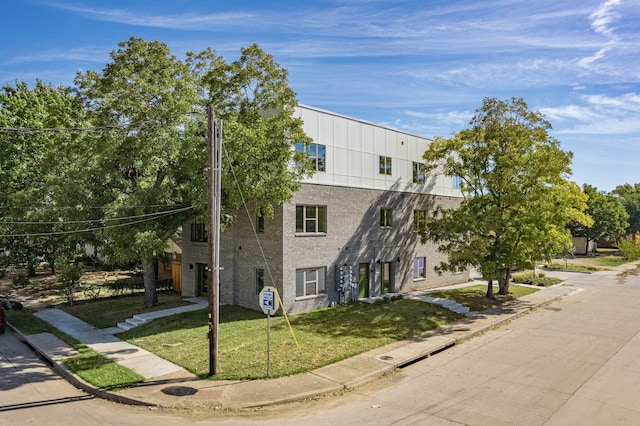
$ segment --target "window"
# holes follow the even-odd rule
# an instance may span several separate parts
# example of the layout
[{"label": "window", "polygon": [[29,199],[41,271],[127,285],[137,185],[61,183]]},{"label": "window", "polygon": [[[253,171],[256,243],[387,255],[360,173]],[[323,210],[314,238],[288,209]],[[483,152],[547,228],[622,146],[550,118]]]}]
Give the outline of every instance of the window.
[{"label": "window", "polygon": [[305,143],[299,141],[296,145],[296,150],[300,152],[307,153],[309,159],[312,164],[312,167],[317,171],[326,171],[326,146],[321,144],[311,143],[305,149]]},{"label": "window", "polygon": [[326,233],[326,206],[308,206],[304,205],[302,206],[298,205],[296,208],[296,233]]},{"label": "window", "polygon": [[392,226],[392,210],[383,208],[381,209],[380,210],[380,227],[384,227],[387,228]]},{"label": "window", "polygon": [[264,216],[261,210],[256,216],[256,232],[259,233],[264,233]]},{"label": "window", "polygon": [[426,210],[414,210],[414,215],[413,228],[414,232],[418,232],[424,229],[426,220]]},{"label": "window", "polygon": [[191,241],[196,242],[207,242],[207,229],[205,223],[201,223],[197,221],[197,220],[191,223]]},{"label": "window", "polygon": [[413,279],[419,279],[426,278],[426,267],[425,269],[426,258],[424,257],[418,257],[414,259],[413,264]]},{"label": "window", "polygon": [[388,175],[392,175],[392,161],[391,157],[380,156],[379,159],[379,173],[381,174]]},{"label": "window", "polygon": [[456,189],[461,189],[462,185],[462,179],[459,175],[455,174],[452,175],[453,183],[453,188]]},{"label": "window", "polygon": [[296,297],[298,298],[310,296],[314,296],[326,293],[325,281],[326,277],[326,267],[319,267],[321,268],[301,269],[296,270]]},{"label": "window", "polygon": [[172,270],[173,255],[168,253],[165,253],[164,257],[163,255],[163,263],[164,269],[168,271]]},{"label": "window", "polygon": [[424,168],[424,164],[417,162],[413,162],[413,183],[424,184],[426,179],[425,178]]},{"label": "window", "polygon": [[264,287],[264,269],[257,269],[256,268],[255,273],[256,294],[260,294],[260,293]]}]

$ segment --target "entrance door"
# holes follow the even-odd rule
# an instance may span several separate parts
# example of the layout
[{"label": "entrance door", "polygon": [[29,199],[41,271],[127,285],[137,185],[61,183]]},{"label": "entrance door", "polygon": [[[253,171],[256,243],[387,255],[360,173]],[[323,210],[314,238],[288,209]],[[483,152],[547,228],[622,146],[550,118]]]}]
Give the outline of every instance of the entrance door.
[{"label": "entrance door", "polygon": [[369,297],[369,263],[360,263],[358,269],[358,298],[364,298]]},{"label": "entrance door", "polygon": [[381,293],[384,294],[389,293],[391,290],[392,268],[391,262],[381,262]]},{"label": "entrance door", "polygon": [[208,296],[208,269],[206,264],[202,263],[197,263],[196,265],[197,269],[196,274],[197,272],[197,294],[199,297]]}]

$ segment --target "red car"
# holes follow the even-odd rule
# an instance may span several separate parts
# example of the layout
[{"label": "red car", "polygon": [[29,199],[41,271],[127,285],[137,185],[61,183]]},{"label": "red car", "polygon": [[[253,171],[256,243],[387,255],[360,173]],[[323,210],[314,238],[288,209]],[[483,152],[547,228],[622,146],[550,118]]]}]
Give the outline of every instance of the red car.
[{"label": "red car", "polygon": [[4,333],[6,328],[6,322],[5,311],[2,305],[0,305],[0,334]]}]

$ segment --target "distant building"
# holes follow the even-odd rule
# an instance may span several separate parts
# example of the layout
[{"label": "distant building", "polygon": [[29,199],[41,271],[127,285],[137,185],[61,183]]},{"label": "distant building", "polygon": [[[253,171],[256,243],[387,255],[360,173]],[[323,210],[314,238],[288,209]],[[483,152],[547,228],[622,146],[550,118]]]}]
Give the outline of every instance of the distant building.
[{"label": "distant building", "polygon": [[[258,294],[264,285],[276,286],[288,313],[302,312],[357,298],[377,297],[386,293],[399,293],[468,281],[469,273],[437,275],[432,268],[447,259],[430,243],[423,245],[416,230],[437,205],[456,208],[462,199],[458,180],[441,176],[424,176],[422,155],[431,141],[426,138],[314,108],[300,105],[294,113],[304,120],[304,131],[314,140],[307,150],[317,169],[314,176],[303,181],[301,189],[295,193],[292,201],[275,209],[275,218],[252,217],[262,249],[258,245],[250,220],[244,212],[238,212],[235,224],[221,233],[220,276],[220,303],[258,309]],[[196,221],[190,221],[184,226],[182,264],[182,293],[186,296],[206,295],[208,253],[206,226]],[[306,149],[300,144],[297,149]]]}]

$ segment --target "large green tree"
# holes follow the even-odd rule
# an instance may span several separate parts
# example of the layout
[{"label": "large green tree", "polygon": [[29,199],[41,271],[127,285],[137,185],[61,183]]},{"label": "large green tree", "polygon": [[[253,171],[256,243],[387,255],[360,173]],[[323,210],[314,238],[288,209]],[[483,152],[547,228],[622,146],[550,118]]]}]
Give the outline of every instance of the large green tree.
[{"label": "large green tree", "polygon": [[552,125],[538,112],[529,111],[527,104],[520,98],[503,101],[487,97],[472,119],[467,129],[462,130],[449,139],[439,138],[432,143],[424,155],[425,162],[432,172],[461,178],[461,190],[464,197],[458,209],[437,208],[432,217],[428,218],[422,231],[423,242],[429,240],[439,244],[439,251],[448,255],[448,260],[437,267],[437,271],[461,271],[471,266],[477,268],[488,281],[487,297],[493,297],[492,282],[498,280],[500,294],[508,294],[511,267],[526,267],[541,259],[566,250],[571,244],[571,236],[565,226],[570,219],[589,224],[591,220],[583,212],[586,207],[586,197],[575,184],[567,180],[570,173],[571,153],[562,150],[558,141],[548,135]]},{"label": "large green tree", "polygon": [[203,103],[213,107],[216,117],[223,120],[224,132],[224,141],[222,185],[223,189],[222,208],[230,214],[248,200],[265,215],[272,215],[274,204],[280,204],[291,199],[293,192],[299,188],[301,179],[312,174],[313,170],[304,153],[295,151],[296,142],[310,142],[303,129],[301,119],[294,117],[294,109],[297,104],[296,94],[288,85],[287,70],[274,61],[273,56],[265,53],[257,44],[241,49],[239,58],[228,64],[211,49],[195,54],[190,54],[188,62],[198,81]]},{"label": "large green tree", "polygon": [[83,150],[88,160],[85,164],[88,179],[87,186],[93,190],[93,199],[103,207],[104,230],[101,235],[101,250],[113,261],[141,261],[145,291],[145,307],[157,304],[155,263],[163,253],[167,238],[184,222],[191,204],[191,182],[184,179],[185,169],[193,164],[184,156],[195,152],[191,145],[200,146],[204,155],[204,138],[191,138],[185,130],[189,121],[194,119],[192,112],[198,100],[195,81],[188,67],[174,56],[166,45],[159,41],[148,42],[143,39],[133,37],[110,54],[111,60],[101,72],[89,71],[77,75],[75,82],[94,125],[105,130],[94,133],[83,141]]},{"label": "large green tree", "polygon": [[627,220],[630,217],[622,203],[618,197],[598,191],[597,188],[587,184],[583,184],[583,193],[588,196],[586,213],[593,219],[593,223],[589,225],[585,225],[575,221],[570,221],[569,228],[573,236],[586,238],[587,248],[590,241],[607,240],[614,240],[624,234],[629,224]]},{"label": "large green tree", "polygon": [[[299,186],[299,179],[310,172],[308,167],[292,167],[305,159],[294,148],[297,141],[309,141],[302,129],[302,121],[293,117],[296,98],[287,81],[287,72],[256,45],[242,49],[239,59],[228,64],[211,49],[198,53],[188,53],[185,61],[178,60],[162,42],[131,38],[111,54],[111,61],[101,72],[89,71],[78,75],[76,85],[95,125],[105,129],[84,141],[84,151],[90,160],[86,162],[88,181],[86,186],[92,188],[93,198],[104,207],[103,250],[114,259],[125,261],[142,260],[145,286],[145,302],[147,306],[157,303],[153,264],[162,252],[166,240],[184,221],[187,215],[206,213],[207,175],[206,107],[211,104],[217,117],[224,121],[223,206],[227,220],[233,220],[232,212],[247,201],[266,214],[272,213],[273,204],[287,201]],[[139,218],[131,221],[114,221],[121,217]]]},{"label": "large green tree", "polygon": [[71,148],[82,135],[77,129],[88,125],[81,104],[70,88],[48,85],[39,80],[32,89],[24,82],[17,82],[13,85],[7,84],[0,91],[0,128],[5,128],[0,134],[0,181],[4,187],[0,194],[0,245],[9,249],[11,264],[26,264],[30,274],[34,274],[37,257],[45,257],[53,267],[57,256],[62,253],[68,253],[87,236],[75,230],[87,226],[79,222],[84,218],[72,194],[83,191],[81,187],[69,184],[75,177],[75,164],[81,153]]},{"label": "large green tree", "polygon": [[619,197],[629,216],[628,221],[628,226],[626,230],[627,234],[636,234],[640,232],[640,184],[637,183],[633,185],[626,183],[627,184],[617,186],[612,194]]}]

